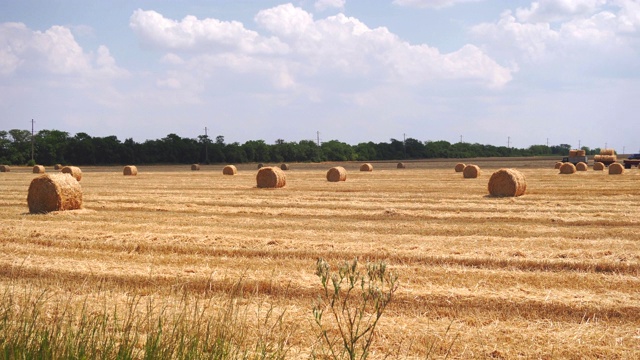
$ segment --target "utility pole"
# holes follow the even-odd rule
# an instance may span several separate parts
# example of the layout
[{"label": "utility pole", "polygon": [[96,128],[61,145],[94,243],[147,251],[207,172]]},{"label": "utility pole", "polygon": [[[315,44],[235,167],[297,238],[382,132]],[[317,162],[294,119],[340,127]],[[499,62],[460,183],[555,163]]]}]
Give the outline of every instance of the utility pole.
[{"label": "utility pole", "polygon": [[317,146],[320,147],[320,133],[321,132],[317,131]]},{"label": "utility pole", "polygon": [[623,149],[622,154],[623,154],[627,153],[625,151],[625,146],[623,146]]},{"label": "utility pole", "polygon": [[507,148],[510,148],[510,136],[508,136]]},{"label": "utility pole", "polygon": [[549,147],[549,138],[546,138],[546,146]]},{"label": "utility pole", "polygon": [[208,140],[207,127],[204,128],[205,132],[205,163],[208,164],[209,164],[208,153]]},{"label": "utility pole", "polygon": [[32,119],[31,118],[31,123],[32,127],[31,132],[31,157],[32,163],[34,160],[34,125],[35,121]]},{"label": "utility pole", "polygon": [[579,140],[579,144],[578,149],[581,149],[581,140]]},{"label": "utility pole", "polygon": [[464,142],[463,141],[463,135],[460,135],[460,143]]},{"label": "utility pole", "polygon": [[403,156],[406,160],[406,133],[403,133]]}]

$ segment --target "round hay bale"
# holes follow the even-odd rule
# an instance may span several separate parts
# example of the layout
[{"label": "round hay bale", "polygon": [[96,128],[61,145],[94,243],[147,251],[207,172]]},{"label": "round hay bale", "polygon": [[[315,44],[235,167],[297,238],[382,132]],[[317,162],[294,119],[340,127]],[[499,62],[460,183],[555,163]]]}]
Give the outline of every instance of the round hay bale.
[{"label": "round hay bale", "polygon": [[601,162],[605,164],[609,164],[617,161],[617,156],[615,155],[595,155],[594,157],[594,161]]},{"label": "round hay bale", "polygon": [[463,173],[463,177],[466,178],[477,178],[480,174],[480,170],[479,166],[471,164],[464,166]]},{"label": "round hay bale", "polygon": [[365,163],[360,166],[360,171],[366,171],[370,172],[373,171],[373,167],[372,164],[368,163]]},{"label": "round hay bale", "polygon": [[258,172],[256,178],[258,188],[280,188],[286,186],[286,175],[280,168],[276,167],[262,167]]},{"label": "round hay bale", "polygon": [[609,175],[619,175],[624,173],[624,166],[620,163],[613,163],[608,166]]},{"label": "round hay bale", "polygon": [[500,169],[491,175],[488,185],[488,190],[490,195],[498,197],[515,197],[523,195],[526,190],[526,179],[522,173],[514,169]]},{"label": "round hay bale", "polygon": [[345,168],[340,166],[330,168],[327,172],[326,177],[329,182],[333,182],[346,181],[346,170]]},{"label": "round hay bale", "polygon": [[559,161],[555,163],[555,169],[558,169],[562,166],[563,162]]},{"label": "round hay bale", "polygon": [[465,168],[466,164],[462,163],[458,163],[457,165],[456,163],[454,170],[455,168],[455,172],[463,172],[464,168]]},{"label": "round hay bale", "polygon": [[138,172],[137,167],[133,165],[128,165],[123,168],[123,175],[128,176],[136,176]]},{"label": "round hay bale", "polygon": [[36,174],[44,174],[45,172],[45,167],[41,165],[35,165],[33,168],[33,173]]},{"label": "round hay bale", "polygon": [[576,172],[576,168],[574,164],[567,162],[561,165],[559,171],[560,169],[560,174],[572,174]]},{"label": "round hay bale", "polygon": [[237,174],[237,170],[236,166],[232,165],[226,165],[223,169],[223,175],[235,175]]},{"label": "round hay bale", "polygon": [[289,165],[285,163],[284,163],[280,165],[281,170],[286,171],[290,169]]},{"label": "round hay bale", "polygon": [[576,152],[576,156],[578,157],[582,157],[586,156],[586,150],[579,149],[581,150],[575,150]]},{"label": "round hay bale", "polygon": [[603,171],[605,167],[604,163],[595,161],[597,162],[594,162],[593,169],[595,171]]},{"label": "round hay bale", "polygon": [[0,172],[10,172],[10,167],[7,165],[0,165]]},{"label": "round hay bale", "polygon": [[405,169],[406,167],[407,166],[403,163],[401,162],[397,164],[397,169]]},{"label": "round hay bale", "polygon": [[55,174],[47,174],[36,177],[32,180],[28,190],[27,201],[30,213],[45,213],[53,211],[72,210],[82,208],[82,190],[80,184],[74,177],[69,174],[63,173],[57,173]]},{"label": "round hay bale", "polygon": [[191,170],[194,171],[199,171],[200,169],[200,165],[198,164],[192,164],[191,166]]},{"label": "round hay bale", "polygon": [[80,168],[79,167],[71,166],[66,166],[61,169],[61,173],[65,173],[69,174],[74,177],[77,181],[81,181],[82,177],[82,172]]},{"label": "round hay bale", "polygon": [[260,169],[265,166],[264,165],[263,163],[259,163],[257,166],[258,169]]},{"label": "round hay bale", "polygon": [[613,149],[601,149],[600,151],[600,155],[607,155],[611,156],[616,155],[615,150]]},{"label": "round hay bale", "polygon": [[54,170],[60,170],[64,167],[60,164],[55,164],[54,166]]},{"label": "round hay bale", "polygon": [[575,166],[577,171],[587,171],[588,169],[588,165],[586,163],[582,162],[578,162]]},{"label": "round hay bale", "polygon": [[569,150],[569,157],[574,157],[578,156],[577,153],[578,150]]}]

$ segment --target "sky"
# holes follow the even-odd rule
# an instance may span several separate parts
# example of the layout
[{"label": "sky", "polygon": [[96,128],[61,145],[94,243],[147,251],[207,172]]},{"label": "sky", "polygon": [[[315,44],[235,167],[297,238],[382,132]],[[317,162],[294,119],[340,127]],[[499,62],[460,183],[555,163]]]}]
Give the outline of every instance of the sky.
[{"label": "sky", "polygon": [[33,118],[36,130],[51,129],[102,137],[111,135],[140,142],[173,134],[189,138],[223,135],[226,143],[262,140],[271,144],[280,139],[290,142],[305,140],[336,140],[352,144],[410,138],[425,141],[465,142],[524,148],[534,145],[560,145],[614,148],[619,152],[640,152],[640,0],[313,0],[283,1],[261,0],[5,0],[0,2],[0,130],[29,129]]}]

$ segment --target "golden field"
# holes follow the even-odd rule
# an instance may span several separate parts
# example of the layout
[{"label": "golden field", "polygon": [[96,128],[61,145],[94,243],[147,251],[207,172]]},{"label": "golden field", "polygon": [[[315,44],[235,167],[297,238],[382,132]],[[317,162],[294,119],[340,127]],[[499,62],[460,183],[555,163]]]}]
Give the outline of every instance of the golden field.
[{"label": "golden field", "polygon": [[[456,161],[405,162],[406,169],[396,169],[396,163],[373,163],[373,172],[358,172],[360,163],[290,164],[284,189],[257,189],[255,164],[239,165],[237,176],[223,176],[222,165],[203,165],[200,171],[191,171],[188,165],[138,167],[138,176],[122,176],[122,167],[82,167],[83,210],[29,215],[26,200],[32,169],[13,167],[10,173],[0,173],[0,292],[22,294],[22,302],[46,289],[48,312],[60,301],[70,306],[127,307],[134,299],[142,304],[164,304],[168,318],[181,309],[170,306],[185,300],[206,302],[212,314],[239,285],[245,323],[260,333],[269,321],[265,308],[283,316],[281,326],[269,332],[287,335],[288,358],[307,358],[318,340],[311,310],[321,288],[314,271],[317,258],[324,258],[333,266],[357,258],[360,263],[383,260],[399,278],[399,288],[379,323],[371,358],[387,358],[640,359],[640,172],[636,167],[620,175],[608,175],[605,169],[560,176],[551,159],[465,159],[481,167],[481,175],[473,180],[453,171]],[[526,195],[515,198],[489,198],[487,188],[489,176],[500,167],[517,168],[527,179]],[[347,168],[347,181],[334,183],[326,181],[326,171],[337,164]],[[43,322],[53,314],[45,312]]]}]

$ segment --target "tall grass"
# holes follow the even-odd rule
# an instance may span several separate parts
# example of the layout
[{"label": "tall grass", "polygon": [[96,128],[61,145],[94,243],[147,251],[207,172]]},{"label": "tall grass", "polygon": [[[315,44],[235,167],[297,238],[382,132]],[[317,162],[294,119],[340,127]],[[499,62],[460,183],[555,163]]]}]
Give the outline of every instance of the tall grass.
[{"label": "tall grass", "polygon": [[238,359],[285,359],[290,349],[289,339],[293,328],[284,322],[285,313],[272,306],[261,305],[256,309],[240,304],[246,301],[236,289],[220,304],[210,299],[194,299],[185,295],[172,305],[166,298],[162,301],[136,296],[128,298],[124,305],[109,305],[110,301],[105,297],[97,304],[89,298],[81,299],[79,304],[71,297],[62,301],[48,290],[27,289],[10,286],[5,288],[0,298],[0,359]]}]

